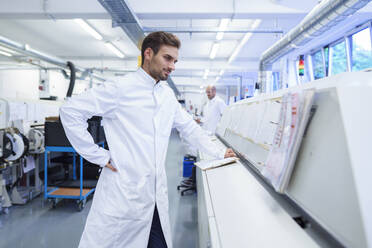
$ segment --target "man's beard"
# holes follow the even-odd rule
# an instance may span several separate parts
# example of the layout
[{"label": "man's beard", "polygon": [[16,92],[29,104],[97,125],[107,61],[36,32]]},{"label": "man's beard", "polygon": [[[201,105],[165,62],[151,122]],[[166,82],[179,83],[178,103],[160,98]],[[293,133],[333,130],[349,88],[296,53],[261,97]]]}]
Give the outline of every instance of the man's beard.
[{"label": "man's beard", "polygon": [[153,78],[156,78],[157,80],[164,81],[168,79],[168,75],[164,75],[163,76],[162,71],[158,72],[157,71],[153,71],[151,72],[150,70],[150,72]]},{"label": "man's beard", "polygon": [[163,76],[160,72],[159,79],[160,77],[160,80],[164,81],[168,79],[168,76],[166,75]]}]

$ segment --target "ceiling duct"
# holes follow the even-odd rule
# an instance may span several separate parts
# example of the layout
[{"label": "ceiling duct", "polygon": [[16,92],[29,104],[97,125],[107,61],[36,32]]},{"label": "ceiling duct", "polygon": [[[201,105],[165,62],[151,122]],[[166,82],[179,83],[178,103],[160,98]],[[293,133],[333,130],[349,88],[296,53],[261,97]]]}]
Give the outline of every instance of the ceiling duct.
[{"label": "ceiling duct", "polygon": [[137,18],[134,13],[127,4],[124,0],[98,0],[101,4],[108,12],[112,18],[112,27],[116,27],[120,26],[132,41],[140,48],[140,42],[144,39],[145,35],[141,26]]},{"label": "ceiling duct", "polygon": [[[206,28],[202,27],[186,27],[188,28],[180,27],[182,28],[176,27],[143,27],[144,32],[149,33],[149,32],[162,31],[174,33],[219,33],[221,28],[217,27],[210,27]],[[259,29],[261,30],[246,28],[229,28],[229,30],[224,30],[224,33],[250,33],[271,34],[284,34],[283,30],[277,29]]]},{"label": "ceiling duct", "polygon": [[293,29],[263,53],[260,59],[258,80],[262,92],[265,92],[266,82],[267,76],[266,71],[270,70],[272,64],[281,57],[287,54],[297,48],[304,45],[313,39],[319,36],[363,7],[372,0],[323,0]]},{"label": "ceiling duct", "polygon": [[[140,49],[142,40],[145,38],[145,34],[135,14],[124,0],[98,0],[111,16],[112,18],[112,27],[121,27],[128,36]],[[172,88],[176,96],[181,96],[171,77],[168,77],[167,81],[168,85]]]}]

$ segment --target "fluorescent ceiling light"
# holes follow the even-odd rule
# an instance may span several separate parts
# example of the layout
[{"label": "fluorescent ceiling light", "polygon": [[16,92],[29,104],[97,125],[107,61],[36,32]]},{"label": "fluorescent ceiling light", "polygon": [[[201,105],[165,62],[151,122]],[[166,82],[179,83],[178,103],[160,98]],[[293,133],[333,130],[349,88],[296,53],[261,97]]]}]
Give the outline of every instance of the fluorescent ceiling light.
[{"label": "fluorescent ceiling light", "polygon": [[111,50],[109,51],[111,51],[120,58],[124,58],[124,54],[117,48],[112,44],[108,42],[104,44],[107,45],[105,46]]},{"label": "fluorescent ceiling light", "polygon": [[[231,56],[230,57],[228,61],[228,63],[231,63],[236,57],[241,50],[242,48],[246,43],[252,35],[252,33],[246,33],[243,38],[235,49]],[[261,22],[261,20],[260,19],[256,19],[251,26],[252,31],[253,30],[257,28]]]},{"label": "fluorescent ceiling light", "polygon": [[221,76],[224,74],[225,70],[221,70],[219,74]]},{"label": "fluorescent ceiling light", "polygon": [[203,77],[203,79],[207,79],[209,73],[209,69],[205,69]]},{"label": "fluorescent ceiling light", "polygon": [[3,55],[10,57],[13,55],[9,53],[4,51],[0,51],[0,54]]},{"label": "fluorescent ceiling light", "polygon": [[102,40],[104,38],[94,29],[86,22],[82,19],[74,19],[74,21],[80,25],[84,30],[96,39],[98,40]]},{"label": "fluorescent ceiling light", "polygon": [[214,59],[218,50],[219,46],[219,43],[214,43],[211,50],[209,58],[212,59]]},{"label": "fluorescent ceiling light", "polygon": [[216,36],[216,40],[221,40],[223,38],[224,32],[226,29],[229,22],[229,19],[225,18],[223,19],[221,19],[219,29],[219,31]]}]

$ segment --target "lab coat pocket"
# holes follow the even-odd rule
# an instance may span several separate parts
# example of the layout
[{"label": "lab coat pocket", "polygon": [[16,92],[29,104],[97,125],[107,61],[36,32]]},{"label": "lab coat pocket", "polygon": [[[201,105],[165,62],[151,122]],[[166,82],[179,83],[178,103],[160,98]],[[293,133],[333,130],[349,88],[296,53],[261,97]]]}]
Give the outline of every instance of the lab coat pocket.
[{"label": "lab coat pocket", "polygon": [[142,212],[137,210],[140,204],[141,206],[141,202],[138,196],[139,192],[135,186],[128,184],[123,179],[120,172],[114,172],[107,168],[104,168],[103,173],[104,178],[103,179],[104,204],[103,211],[105,214],[116,217],[120,217],[123,219],[141,219]]}]

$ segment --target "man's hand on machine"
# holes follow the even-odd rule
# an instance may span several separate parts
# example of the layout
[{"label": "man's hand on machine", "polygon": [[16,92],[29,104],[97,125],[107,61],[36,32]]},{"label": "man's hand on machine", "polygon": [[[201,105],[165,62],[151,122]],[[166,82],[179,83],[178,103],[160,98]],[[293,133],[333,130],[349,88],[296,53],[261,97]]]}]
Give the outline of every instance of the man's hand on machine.
[{"label": "man's hand on machine", "polygon": [[113,171],[113,172],[117,172],[117,170],[114,166],[109,163],[111,162],[108,162],[105,167],[106,167]]},{"label": "man's hand on machine", "polygon": [[236,155],[232,149],[230,148],[229,147],[226,151],[224,158],[232,157],[236,157]]}]

